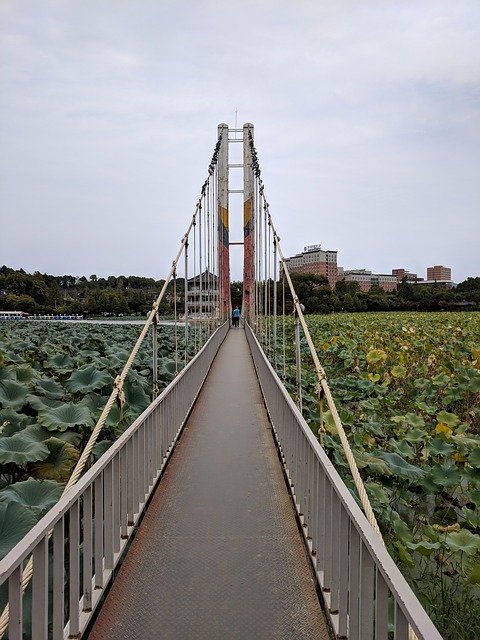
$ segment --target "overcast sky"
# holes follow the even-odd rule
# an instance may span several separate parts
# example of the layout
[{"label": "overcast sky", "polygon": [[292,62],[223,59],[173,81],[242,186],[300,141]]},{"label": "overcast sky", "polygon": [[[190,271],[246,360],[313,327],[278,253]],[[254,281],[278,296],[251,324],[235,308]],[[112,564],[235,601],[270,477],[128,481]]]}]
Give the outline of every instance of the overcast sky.
[{"label": "overcast sky", "polygon": [[[454,282],[480,275],[480,0],[472,0],[114,0],[0,0],[0,264],[59,275],[138,275],[165,278],[193,211],[215,146],[218,123],[239,124],[252,121],[267,198],[286,256],[315,243],[338,252],[338,266],[388,273],[400,266],[426,277],[426,266],[450,265]],[[232,202],[233,234],[240,233],[242,212],[237,200]],[[233,278],[240,278],[238,248],[235,252]]]}]

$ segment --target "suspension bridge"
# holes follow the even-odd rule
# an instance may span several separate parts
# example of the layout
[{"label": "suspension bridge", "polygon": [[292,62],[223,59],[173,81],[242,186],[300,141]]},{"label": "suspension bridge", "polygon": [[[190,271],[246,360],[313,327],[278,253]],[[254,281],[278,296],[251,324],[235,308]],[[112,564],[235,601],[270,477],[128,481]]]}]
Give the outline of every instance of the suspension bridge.
[{"label": "suspension bridge", "polygon": [[[287,639],[438,640],[439,634],[385,548],[284,259],[279,238],[270,213],[255,146],[253,124],[234,130],[223,124],[218,126],[218,138],[196,208],[164,284],[61,498],[34,528],[0,562],[0,584],[5,588],[7,602],[0,619],[0,636],[9,640],[61,638],[120,639]],[[153,339],[152,403],[95,464],[90,463],[91,452],[113,406],[124,404],[123,385],[144,339]],[[324,409],[331,411],[351,471],[362,509],[345,485],[302,415],[302,345],[308,349],[316,375],[321,434]],[[158,308],[168,290],[174,299],[177,377],[161,390],[158,373]],[[231,327],[230,245],[244,245],[242,321],[240,328]],[[285,291],[291,292],[295,318],[296,393],[288,393],[283,383],[286,362]],[[230,193],[243,193],[243,241],[232,243],[230,236]],[[231,144],[243,145],[243,162],[228,162]],[[243,189],[229,189],[231,171],[243,171]]]}]

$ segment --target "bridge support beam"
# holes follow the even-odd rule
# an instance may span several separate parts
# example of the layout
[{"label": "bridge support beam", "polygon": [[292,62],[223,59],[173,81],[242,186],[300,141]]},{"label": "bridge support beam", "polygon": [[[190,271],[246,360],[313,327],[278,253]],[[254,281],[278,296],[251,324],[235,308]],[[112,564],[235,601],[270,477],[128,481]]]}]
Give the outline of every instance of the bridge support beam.
[{"label": "bridge support beam", "polygon": [[218,127],[218,134],[221,141],[218,158],[217,180],[218,214],[218,260],[220,308],[219,311],[221,320],[226,320],[230,315],[231,298],[230,289],[229,243],[229,211],[228,166],[228,124],[220,124]]},{"label": "bridge support beam", "polygon": [[253,134],[254,128],[252,124],[246,123],[243,127],[244,174],[244,259],[243,282],[243,315],[252,326],[254,311],[254,300],[253,289],[255,280],[254,265],[254,225],[255,221],[254,206],[254,180],[252,158],[252,152],[250,138],[253,142]]}]

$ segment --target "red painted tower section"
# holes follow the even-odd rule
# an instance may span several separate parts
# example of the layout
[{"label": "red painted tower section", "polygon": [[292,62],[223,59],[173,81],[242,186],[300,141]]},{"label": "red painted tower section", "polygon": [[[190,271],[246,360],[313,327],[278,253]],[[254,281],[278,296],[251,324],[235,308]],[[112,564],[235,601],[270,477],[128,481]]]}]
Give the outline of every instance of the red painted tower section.
[{"label": "red painted tower section", "polygon": [[229,231],[229,218],[228,169],[228,124],[220,124],[218,127],[218,134],[221,141],[218,160],[218,183],[217,187],[218,201],[218,260],[220,309],[219,311],[221,320],[225,320],[230,317],[231,305],[230,280]]}]

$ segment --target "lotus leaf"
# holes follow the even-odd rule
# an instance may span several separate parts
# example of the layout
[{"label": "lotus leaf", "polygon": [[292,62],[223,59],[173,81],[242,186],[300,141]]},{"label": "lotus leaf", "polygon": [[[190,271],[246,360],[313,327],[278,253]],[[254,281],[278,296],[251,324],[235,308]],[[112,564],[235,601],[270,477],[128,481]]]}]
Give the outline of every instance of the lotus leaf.
[{"label": "lotus leaf", "polygon": [[375,456],[387,462],[390,472],[396,475],[413,481],[417,481],[425,476],[425,472],[420,468],[409,463],[397,453],[389,453],[382,451],[377,451]]},{"label": "lotus leaf", "polygon": [[391,471],[388,464],[380,458],[373,455],[358,451],[354,451],[354,456],[358,466],[361,468],[367,467],[373,473],[380,475],[389,476],[391,475]]},{"label": "lotus leaf", "polygon": [[453,445],[446,443],[443,439],[439,438],[434,438],[426,444],[427,449],[431,455],[436,456],[440,455],[445,456],[449,455],[456,449]]},{"label": "lotus leaf", "polygon": [[26,364],[15,369],[15,373],[17,382],[22,383],[30,383],[34,377],[35,373],[33,368],[30,365]]},{"label": "lotus leaf", "polygon": [[62,386],[57,382],[51,378],[45,378],[37,381],[36,385],[36,389],[39,393],[44,395],[48,398],[53,399],[60,399],[64,397],[66,393]]},{"label": "lotus leaf", "polygon": [[66,482],[70,476],[71,472],[79,457],[79,453],[72,444],[65,442],[54,437],[44,442],[48,449],[49,453],[47,458],[42,462],[36,463],[32,465],[32,475],[36,478],[54,480],[58,482]]},{"label": "lotus leaf", "polygon": [[48,366],[55,371],[59,371],[63,373],[72,371],[75,367],[75,363],[72,357],[66,354],[62,353],[57,353],[49,358],[47,361]]},{"label": "lotus leaf", "polygon": [[431,556],[432,552],[438,550],[441,546],[439,542],[430,542],[422,540],[422,541],[415,543],[411,542],[406,544],[412,551],[416,551],[422,555],[427,556]]},{"label": "lotus leaf", "polygon": [[429,479],[436,485],[442,487],[448,487],[457,486],[461,480],[461,476],[456,466],[454,465],[437,465],[431,469],[428,475]]},{"label": "lotus leaf", "polygon": [[16,380],[16,376],[15,373],[14,368],[10,367],[0,367],[0,383],[7,380],[10,381]]},{"label": "lotus leaf", "polygon": [[110,447],[113,443],[112,441],[108,440],[103,440],[99,442],[97,442],[92,451],[92,454],[95,460],[99,459]]},{"label": "lotus leaf", "polygon": [[480,393],[480,373],[476,372],[472,372],[468,386],[468,391],[472,393]]},{"label": "lotus leaf", "polygon": [[370,498],[375,502],[381,505],[390,505],[390,498],[387,492],[380,484],[370,481],[365,483],[365,487]]},{"label": "lotus leaf", "polygon": [[473,565],[468,574],[467,579],[470,584],[479,585],[480,585],[480,563],[477,563]]},{"label": "lotus leaf", "polygon": [[21,432],[9,437],[0,437],[0,464],[14,463],[18,465],[43,460],[48,456],[48,448],[43,444],[22,436]]},{"label": "lotus leaf", "polygon": [[444,424],[448,425],[452,429],[456,427],[460,422],[460,418],[456,415],[442,410],[437,415],[437,421]]},{"label": "lotus leaf", "polygon": [[480,468],[480,447],[479,447],[475,449],[469,454],[468,459],[469,464],[477,468]]},{"label": "lotus leaf", "polygon": [[60,400],[51,399],[45,396],[37,396],[30,394],[26,398],[27,404],[38,412],[49,408],[55,408],[63,405],[65,403]]},{"label": "lotus leaf", "polygon": [[104,370],[100,372],[94,365],[87,365],[73,372],[66,384],[67,389],[72,392],[80,392],[86,394],[101,388],[108,384],[112,384],[112,378],[110,374]]},{"label": "lotus leaf", "polygon": [[461,529],[460,531],[446,534],[446,543],[452,551],[462,551],[471,557],[480,551],[480,535],[474,534],[465,529]]},{"label": "lotus leaf", "polygon": [[33,478],[29,478],[25,481],[15,483],[5,488],[0,491],[0,501],[12,502],[16,502],[31,509],[35,513],[38,518],[42,517],[49,509],[57,503],[63,492],[63,485],[50,480],[37,480]]},{"label": "lotus leaf", "polygon": [[415,452],[412,446],[405,440],[396,440],[392,438],[388,441],[388,443],[391,449],[402,457],[408,460],[411,460],[415,458]]},{"label": "lotus leaf", "polygon": [[0,403],[5,408],[10,408],[14,410],[21,409],[25,403],[25,399],[28,393],[28,388],[24,385],[12,380],[5,380],[0,383]]},{"label": "lotus leaf", "polygon": [[34,424],[26,427],[22,432],[22,436],[33,440],[38,442],[42,442],[52,437],[52,432],[48,430],[44,427],[39,424]]},{"label": "lotus leaf", "polygon": [[427,434],[425,430],[414,428],[413,430],[407,431],[403,437],[407,441],[414,444],[424,442],[426,438]]},{"label": "lotus leaf", "polygon": [[145,392],[143,388],[140,384],[131,381],[127,378],[123,388],[124,390],[127,406],[139,414],[146,408],[150,405],[150,399]]},{"label": "lotus leaf", "polygon": [[23,429],[27,426],[32,423],[32,418],[22,413],[19,413],[11,409],[5,409],[0,412],[0,424],[9,423],[5,427],[3,433],[4,436],[9,436]]},{"label": "lotus leaf", "polygon": [[0,502],[0,560],[30,531],[30,529],[37,523],[37,518],[31,510],[16,502]]},{"label": "lotus leaf", "polygon": [[386,352],[380,349],[374,349],[370,351],[369,351],[366,356],[366,361],[370,364],[376,364],[384,362],[387,358],[387,356]]},{"label": "lotus leaf", "polygon": [[55,408],[44,409],[39,411],[38,418],[38,422],[50,430],[56,430],[63,431],[70,427],[79,426],[91,426],[92,420],[90,412],[87,406],[81,404],[67,403]]}]

